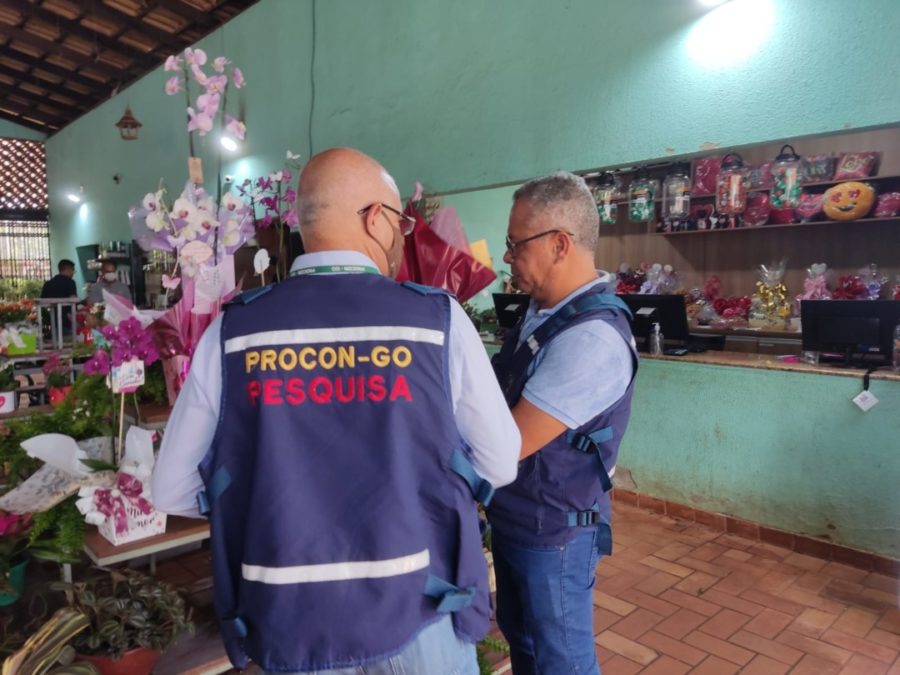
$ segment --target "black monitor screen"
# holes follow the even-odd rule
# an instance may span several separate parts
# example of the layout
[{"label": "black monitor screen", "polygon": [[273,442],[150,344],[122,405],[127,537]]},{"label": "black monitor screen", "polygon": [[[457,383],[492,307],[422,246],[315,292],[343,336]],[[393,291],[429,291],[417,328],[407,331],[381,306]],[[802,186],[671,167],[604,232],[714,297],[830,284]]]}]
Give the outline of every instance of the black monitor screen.
[{"label": "black monitor screen", "polygon": [[848,362],[852,356],[862,356],[865,363],[876,365],[887,363],[891,358],[894,328],[900,321],[900,301],[888,300],[865,301],[835,300],[803,300],[801,305],[802,345],[805,351],[842,354]]},{"label": "black monitor screen", "polygon": [[684,295],[668,295],[636,294],[634,295],[620,295],[621,299],[626,302],[633,314],[632,329],[634,337],[647,339],[654,323],[659,323],[661,332],[665,340],[687,341],[689,337],[689,330]]}]

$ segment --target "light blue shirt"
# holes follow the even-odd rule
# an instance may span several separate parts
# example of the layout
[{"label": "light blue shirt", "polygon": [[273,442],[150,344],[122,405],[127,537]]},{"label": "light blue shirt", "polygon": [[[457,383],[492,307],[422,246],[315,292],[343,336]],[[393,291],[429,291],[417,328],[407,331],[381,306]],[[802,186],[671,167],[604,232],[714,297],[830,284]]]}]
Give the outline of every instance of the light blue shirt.
[{"label": "light blue shirt", "polygon": [[[562,332],[540,351],[529,367],[531,374],[523,391],[523,397],[536,407],[572,429],[578,428],[616,403],[626,392],[633,375],[632,348],[614,328],[602,319],[585,321]],[[553,307],[539,310],[533,300],[527,309],[519,337],[519,345],[551,316],[573,298],[609,278],[605,276],[581,286]]]},{"label": "light blue shirt", "polygon": [[[220,333],[222,318],[220,314],[211,324],[200,340],[193,357],[190,371],[170,417],[152,478],[152,501],[160,511],[176,515],[199,517],[196,495],[204,488],[197,467],[211,445],[218,423],[222,382]],[[516,475],[521,438],[492,370],[486,351],[474,326],[457,301],[452,299],[448,343],[449,378],[454,415],[460,433],[471,449],[471,459],[478,473],[496,487],[511,483]],[[300,255],[290,269],[336,265],[378,268],[374,262],[363,254],[352,251],[330,251]]]}]

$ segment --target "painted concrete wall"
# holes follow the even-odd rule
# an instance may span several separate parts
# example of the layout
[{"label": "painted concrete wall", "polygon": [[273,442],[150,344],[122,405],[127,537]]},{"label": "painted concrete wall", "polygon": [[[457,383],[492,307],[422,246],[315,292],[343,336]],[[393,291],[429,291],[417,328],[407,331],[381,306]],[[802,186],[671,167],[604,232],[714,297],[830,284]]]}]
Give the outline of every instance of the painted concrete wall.
[{"label": "painted concrete wall", "polygon": [[[484,1],[396,0],[392,3],[333,0],[316,3],[315,105],[312,128],[313,149],[339,144],[356,146],[378,157],[396,176],[405,193],[418,178],[432,191],[453,191],[514,182],[560,168],[576,170],[697,151],[707,143],[737,145],[827,131],[892,123],[900,120],[898,79],[900,16],[895,0],[866,0],[851,7],[843,0],[735,0],[707,14],[691,0],[510,0]],[[164,75],[159,69],[48,140],[54,260],[71,254],[77,244],[127,237],[126,211],[163,178],[176,190],[186,177],[183,100],[163,95]],[[310,0],[264,0],[200,43],[212,54],[224,53],[243,68],[249,82],[242,103],[250,133],[242,160],[229,163],[225,169],[241,177],[278,168],[286,149],[309,153],[311,6]],[[114,124],[129,102],[144,125],[138,142],[119,142]],[[79,210],[62,201],[65,190],[82,183],[88,196],[88,208]]]},{"label": "painted concrete wall", "polygon": [[631,471],[638,492],[811,536],[826,538],[840,544],[900,559],[900,415],[900,381],[872,380],[870,390],[881,402],[864,414],[850,400],[862,390],[862,377],[844,377],[683,363],[646,359],[641,362],[634,395],[632,419],[622,444],[618,465]]},{"label": "painted concrete wall", "polygon": [[0,119],[0,138],[15,138],[27,140],[45,140],[45,134],[27,127],[19,125],[4,119]]}]

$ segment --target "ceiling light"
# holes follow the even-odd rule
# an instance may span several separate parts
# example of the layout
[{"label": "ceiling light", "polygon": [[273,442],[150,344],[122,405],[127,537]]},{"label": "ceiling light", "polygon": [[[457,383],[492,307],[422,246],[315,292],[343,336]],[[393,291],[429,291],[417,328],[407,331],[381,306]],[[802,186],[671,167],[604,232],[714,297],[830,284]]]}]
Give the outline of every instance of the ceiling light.
[{"label": "ceiling light", "polygon": [[238,148],[238,144],[236,140],[227,135],[223,135],[220,139],[220,143],[222,147],[229,151],[234,151]]},{"label": "ceiling light", "polygon": [[715,7],[729,0],[698,0],[699,4],[705,7],[710,8]]},{"label": "ceiling light", "polygon": [[67,199],[74,203],[80,203],[83,198],[83,186],[80,186],[78,192],[72,191],[66,194]]}]

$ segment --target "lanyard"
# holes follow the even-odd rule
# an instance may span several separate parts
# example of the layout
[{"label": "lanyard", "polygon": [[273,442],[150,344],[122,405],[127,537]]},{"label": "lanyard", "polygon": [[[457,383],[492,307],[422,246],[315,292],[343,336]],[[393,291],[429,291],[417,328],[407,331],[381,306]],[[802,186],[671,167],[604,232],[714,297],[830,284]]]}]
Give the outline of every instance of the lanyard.
[{"label": "lanyard", "polygon": [[361,265],[321,265],[319,266],[307,267],[299,268],[290,272],[291,277],[321,274],[339,274],[343,273],[354,274],[366,273],[373,274],[380,274],[380,271],[374,267]]}]

